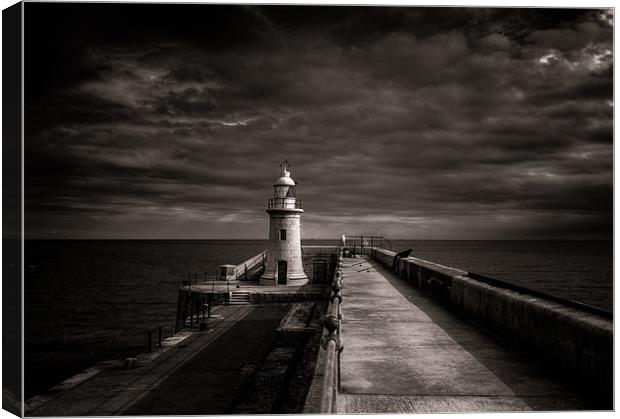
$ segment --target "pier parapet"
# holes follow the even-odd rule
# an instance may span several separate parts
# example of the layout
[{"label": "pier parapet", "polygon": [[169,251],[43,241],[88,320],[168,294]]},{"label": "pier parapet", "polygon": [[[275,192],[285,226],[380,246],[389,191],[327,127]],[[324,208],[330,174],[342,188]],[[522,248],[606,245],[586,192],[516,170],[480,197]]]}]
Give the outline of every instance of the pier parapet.
[{"label": "pier parapet", "polygon": [[341,325],[342,318],[343,280],[343,253],[342,248],[337,248],[335,268],[331,276],[331,284],[329,293],[327,310],[323,319],[323,329],[314,377],[307,396],[303,413],[316,413],[331,414],[338,413],[338,400],[340,381],[340,355],[344,348],[344,343]]}]

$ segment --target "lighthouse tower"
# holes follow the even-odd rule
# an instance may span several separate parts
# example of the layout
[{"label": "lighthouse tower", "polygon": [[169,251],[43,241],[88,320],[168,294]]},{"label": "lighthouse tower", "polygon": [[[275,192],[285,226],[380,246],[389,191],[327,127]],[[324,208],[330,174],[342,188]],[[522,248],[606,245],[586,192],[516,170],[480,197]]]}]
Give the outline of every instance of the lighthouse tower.
[{"label": "lighthouse tower", "polygon": [[295,183],[288,170],[288,162],[286,161],[280,165],[281,169],[280,177],[274,183],[274,197],[268,201],[267,211],[270,220],[269,233],[269,243],[265,270],[260,280],[260,285],[302,285],[308,282],[308,278],[304,272],[301,249],[300,220],[303,209],[301,209],[301,202],[296,199],[295,192]]}]

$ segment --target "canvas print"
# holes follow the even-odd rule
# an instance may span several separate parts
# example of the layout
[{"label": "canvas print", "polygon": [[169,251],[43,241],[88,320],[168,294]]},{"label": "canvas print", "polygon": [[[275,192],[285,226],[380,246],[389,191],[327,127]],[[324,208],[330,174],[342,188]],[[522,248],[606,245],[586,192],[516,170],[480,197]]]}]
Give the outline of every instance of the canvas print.
[{"label": "canvas print", "polygon": [[[522,411],[596,411],[613,409],[613,8],[542,8],[25,2],[24,7],[24,415],[33,416],[436,413]],[[4,405],[18,397],[4,388]]]}]

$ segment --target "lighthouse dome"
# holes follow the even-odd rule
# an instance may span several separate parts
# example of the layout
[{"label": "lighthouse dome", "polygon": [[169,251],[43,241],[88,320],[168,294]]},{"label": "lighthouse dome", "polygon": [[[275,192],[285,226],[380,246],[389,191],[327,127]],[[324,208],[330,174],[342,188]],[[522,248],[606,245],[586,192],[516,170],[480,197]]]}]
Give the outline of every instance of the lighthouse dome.
[{"label": "lighthouse dome", "polygon": [[281,186],[295,186],[296,184],[292,178],[290,177],[290,173],[288,170],[288,161],[284,161],[281,165],[280,177],[274,181],[274,187]]},{"label": "lighthouse dome", "polygon": [[296,184],[294,180],[289,176],[282,176],[275,180],[274,185],[275,186],[295,186]]}]

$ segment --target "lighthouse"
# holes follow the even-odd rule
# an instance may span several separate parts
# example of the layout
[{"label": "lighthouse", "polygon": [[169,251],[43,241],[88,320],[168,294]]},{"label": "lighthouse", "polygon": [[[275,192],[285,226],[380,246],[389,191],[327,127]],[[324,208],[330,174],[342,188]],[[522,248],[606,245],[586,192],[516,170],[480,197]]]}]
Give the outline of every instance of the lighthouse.
[{"label": "lighthouse", "polygon": [[265,270],[260,280],[260,285],[302,285],[308,282],[308,278],[304,272],[301,248],[300,219],[303,212],[300,201],[296,199],[296,183],[291,177],[288,168],[288,161],[281,163],[280,177],[275,180],[273,198],[269,199],[267,211],[269,215],[269,242]]}]

